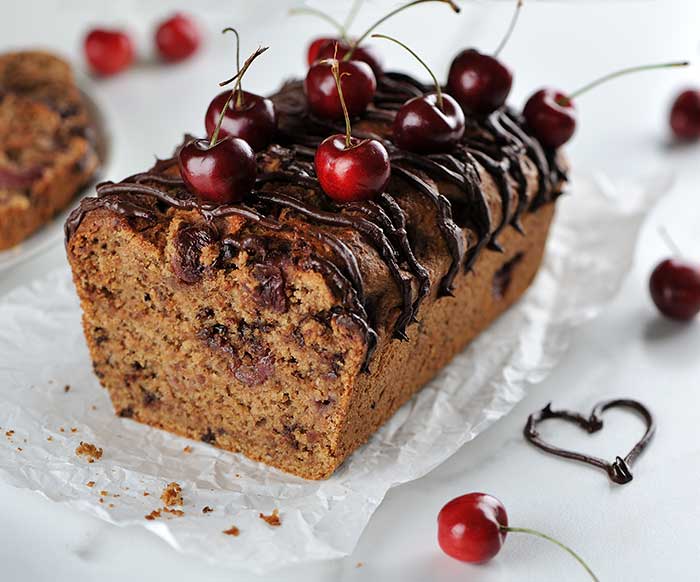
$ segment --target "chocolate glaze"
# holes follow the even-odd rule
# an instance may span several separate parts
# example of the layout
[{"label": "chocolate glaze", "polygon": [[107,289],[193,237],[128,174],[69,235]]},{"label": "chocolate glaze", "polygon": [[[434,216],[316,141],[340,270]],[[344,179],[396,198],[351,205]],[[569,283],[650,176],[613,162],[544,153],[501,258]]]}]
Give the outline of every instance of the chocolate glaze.
[{"label": "chocolate glaze", "polygon": [[[635,460],[644,450],[654,435],[656,428],[653,416],[649,410],[640,402],[630,399],[615,399],[598,403],[593,409],[588,418],[578,413],[564,410],[553,410],[550,403],[538,412],[530,415],[524,430],[525,438],[534,445],[545,451],[558,456],[579,461],[604,470],[615,484],[624,484],[630,482],[633,478],[631,467]],[[644,435],[624,458],[617,456],[615,461],[611,462],[592,456],[562,449],[552,445],[541,439],[537,427],[542,422],[549,419],[556,418],[574,423],[591,434],[600,430],[604,427],[601,415],[607,410],[616,407],[628,408],[640,414],[647,425]]]},{"label": "chocolate glaze", "polygon": [[[430,274],[417,258],[406,213],[390,190],[395,180],[407,182],[435,208],[435,219],[452,261],[439,283],[439,296],[452,294],[454,278],[461,268],[470,269],[484,245],[499,250],[497,236],[509,223],[518,228],[520,216],[531,207],[547,202],[560,193],[556,189],[566,178],[566,171],[557,164],[556,152],[547,152],[529,135],[521,117],[503,108],[484,118],[470,118],[464,140],[451,152],[424,156],[401,150],[383,136],[367,130],[354,132],[356,136],[380,139],[390,152],[393,179],[388,189],[373,201],[336,204],[323,195],[316,177],[313,161],[316,146],[329,134],[343,131],[339,125],[317,118],[308,112],[301,82],[288,82],[273,99],[280,120],[277,143],[259,154],[261,163],[274,159],[276,170],[258,175],[255,190],[242,203],[217,206],[203,203],[187,191],[176,171],[176,159],[158,160],[150,171],[132,175],[118,184],[107,182],[97,186],[97,197],[83,200],[65,224],[66,241],[74,235],[86,213],[103,207],[126,217],[144,221],[146,227],[173,208],[198,212],[209,226],[182,231],[178,262],[185,281],[203,276],[203,269],[195,263],[204,244],[220,243],[222,256],[235,251],[235,241],[219,238],[217,220],[234,214],[253,224],[282,233],[294,228],[281,216],[287,212],[310,224],[354,230],[373,247],[385,264],[399,291],[402,303],[393,328],[394,338],[407,339],[406,332],[431,288]],[[304,268],[318,271],[332,284],[345,309],[332,314],[338,321],[347,320],[364,331],[368,348],[364,369],[377,342],[371,303],[366,295],[358,260],[350,246],[328,229],[304,229],[302,237],[315,240],[320,252],[304,258]],[[386,127],[392,122],[398,108],[407,100],[430,89],[408,75],[387,72],[379,81],[376,96],[363,118]],[[501,223],[495,226],[481,185],[481,170],[489,174],[498,188],[503,210]],[[527,182],[522,164],[525,156],[538,170],[539,187],[534,203],[528,203]],[[433,180],[447,181],[457,186],[462,198],[449,200],[433,185]],[[462,227],[472,229],[479,240],[468,249]],[[511,209],[513,188],[517,187],[517,208]],[[214,267],[224,264],[223,258]]]}]

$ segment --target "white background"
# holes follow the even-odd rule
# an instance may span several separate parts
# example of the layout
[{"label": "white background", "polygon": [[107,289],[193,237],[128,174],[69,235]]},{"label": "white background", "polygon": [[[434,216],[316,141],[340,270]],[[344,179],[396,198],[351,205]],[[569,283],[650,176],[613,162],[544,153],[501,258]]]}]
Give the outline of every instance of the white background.
[{"label": "white background", "polygon": [[[345,560],[281,571],[265,580],[352,580],[425,581],[586,580],[585,575],[569,557],[543,541],[512,535],[500,555],[486,566],[466,566],[443,556],[435,544],[435,518],[441,506],[454,496],[474,490],[490,492],[504,501],[512,524],[541,529],[571,544],[586,557],[602,580],[696,580],[700,543],[700,430],[697,418],[700,410],[700,324],[674,325],[658,318],[647,294],[648,273],[666,251],[655,229],[664,224],[687,254],[700,259],[700,147],[673,147],[668,138],[667,113],[672,94],[689,83],[700,85],[700,66],[685,70],[650,73],[618,81],[578,100],[579,131],[569,149],[576,171],[639,179],[663,171],[674,175],[677,185],[652,215],[642,235],[635,267],[615,302],[598,319],[582,328],[559,367],[506,417],[425,478],[390,491],[365,532],[355,553]],[[248,76],[247,89],[270,93],[286,77],[302,75],[307,40],[328,31],[320,21],[284,15],[291,2],[198,1],[196,5],[208,43],[194,59],[178,66],[157,66],[150,58],[150,30],[154,22],[185,2],[81,0],[4,0],[0,28],[0,50],[41,45],[64,52],[82,71],[81,38],[90,24],[127,25],[136,34],[145,63],[116,78],[104,81],[85,79],[85,86],[105,110],[113,130],[113,158],[107,178],[117,179],[147,166],[156,154],[164,157],[185,131],[202,133],[202,116],[218,82],[234,69],[232,39],[217,34],[222,27],[234,24],[243,34],[245,53],[260,43],[272,45]],[[532,91],[546,83],[570,90],[598,75],[624,65],[687,58],[700,61],[700,4],[695,0],[566,2],[527,1],[520,23],[503,57],[516,72],[512,103],[519,104]],[[32,494],[0,485],[0,581],[150,580],[196,581],[253,580],[257,578],[181,556],[142,529],[122,530],[49,503]],[[623,487],[609,485],[603,473],[540,454],[522,440],[521,431],[528,414],[552,399],[557,407],[572,407],[587,412],[598,399],[624,395],[644,400],[658,414],[658,436],[635,468],[635,481]],[[512,2],[469,3],[459,18],[437,4],[419,7],[381,28],[406,41],[444,76],[453,53],[469,45],[489,51],[497,44],[511,14]],[[610,427],[592,438],[564,425],[545,433],[604,456],[624,453],[635,440],[642,423],[621,413],[609,413]],[[0,274],[0,295],[66,261],[61,244],[20,266]],[[417,69],[397,48],[383,46],[389,68]],[[359,23],[368,23],[394,3],[368,2]],[[344,11],[341,2],[333,4],[339,17]]]}]

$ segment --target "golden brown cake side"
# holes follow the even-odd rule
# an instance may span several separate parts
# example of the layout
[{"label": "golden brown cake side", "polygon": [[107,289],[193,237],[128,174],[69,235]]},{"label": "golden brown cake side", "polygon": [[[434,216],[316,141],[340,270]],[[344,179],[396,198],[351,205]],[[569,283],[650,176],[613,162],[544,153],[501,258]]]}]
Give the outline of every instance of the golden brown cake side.
[{"label": "golden brown cake side", "polygon": [[[109,392],[118,414],[231,450],[306,478],[325,478],[466,344],[518,298],[534,278],[542,256],[556,198],[563,185],[563,172],[553,152],[544,152],[511,113],[503,111],[473,123],[459,149],[449,156],[413,156],[391,147],[393,175],[385,193],[373,202],[338,205],[321,192],[313,171],[313,144],[333,130],[305,113],[297,84],[290,84],[274,99],[280,115],[279,141],[258,154],[259,176],[255,190],[240,205],[203,206],[183,187],[174,160],[159,162],[151,171],[98,187],[98,198],[84,200],[67,224],[67,251],[84,314],[83,323],[96,374]],[[402,76],[390,75],[381,83],[377,101],[356,130],[387,139],[393,105],[421,86]]]},{"label": "golden brown cake side", "polygon": [[82,96],[74,83],[68,64],[47,53],[36,52],[8,53],[0,57],[0,250],[10,248],[26,238],[68,205],[77,192],[94,174],[99,164],[96,148],[93,124]]}]

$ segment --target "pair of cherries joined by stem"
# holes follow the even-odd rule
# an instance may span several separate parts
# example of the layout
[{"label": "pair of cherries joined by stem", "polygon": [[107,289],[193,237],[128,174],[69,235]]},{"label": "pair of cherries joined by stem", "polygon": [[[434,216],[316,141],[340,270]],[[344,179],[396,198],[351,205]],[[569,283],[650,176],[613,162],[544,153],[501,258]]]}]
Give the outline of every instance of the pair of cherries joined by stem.
[{"label": "pair of cherries joined by stem", "polygon": [[[240,121],[241,117],[252,116],[238,127],[255,133],[257,116],[258,107],[245,108],[246,99],[252,99],[251,94],[243,95],[241,85],[243,77],[254,60],[269,48],[261,46],[250,56],[234,77],[220,84],[224,85],[235,82],[234,87],[222,105],[210,139],[194,139],[185,144],[178,153],[178,161],[181,177],[190,191],[204,201],[220,204],[241,201],[254,187],[257,168],[255,154],[248,141],[232,134],[223,135],[224,122],[228,116],[235,115],[234,119]],[[230,111],[229,106],[231,101],[242,99],[242,109]],[[232,125],[229,121],[229,131]]]},{"label": "pair of cherries joined by stem", "polygon": [[592,570],[580,556],[570,548],[552,537],[532,529],[509,526],[507,513],[502,503],[495,497],[482,493],[470,493],[451,500],[441,510],[438,516],[438,542],[442,550],[449,556],[461,561],[471,563],[484,563],[495,557],[502,547],[508,533],[526,533],[548,540],[568,552],[585,570],[593,581],[599,581]]},{"label": "pair of cherries joined by stem", "polygon": [[[129,67],[134,61],[136,52],[130,36],[123,30],[98,28],[90,31],[84,40],[84,47],[86,58],[92,70],[96,73],[103,76],[110,76],[118,73]],[[191,17],[182,13],[177,13],[159,24],[155,32],[154,38],[156,47],[162,59],[169,62],[177,62],[186,59],[196,51],[201,43],[201,35],[198,27]]]}]

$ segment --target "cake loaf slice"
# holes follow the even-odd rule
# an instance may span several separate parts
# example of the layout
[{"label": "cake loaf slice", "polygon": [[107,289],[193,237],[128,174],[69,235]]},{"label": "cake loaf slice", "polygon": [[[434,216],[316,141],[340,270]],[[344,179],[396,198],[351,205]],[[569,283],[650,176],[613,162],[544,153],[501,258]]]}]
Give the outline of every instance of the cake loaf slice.
[{"label": "cake loaf slice", "polygon": [[565,184],[565,171],[555,152],[546,152],[527,132],[520,118],[505,109],[469,123],[463,142],[449,155],[418,156],[396,149],[389,140],[393,116],[400,103],[424,90],[417,80],[391,73],[381,79],[376,99],[353,133],[383,139],[392,157],[392,177],[384,193],[371,202],[336,204],[323,194],[314,174],[313,148],[335,128],[308,113],[300,83],[289,83],[273,98],[279,117],[278,142],[259,153],[256,189],[240,204],[216,206],[201,203],[184,187],[174,159],[160,161],[149,171],[97,186],[97,197],[84,200],[66,224],[67,252],[83,311],[83,325],[97,377],[109,391],[117,414],[230,450],[309,479],[326,478],[447,362],[523,293],[537,273],[554,210],[554,200]]},{"label": "cake loaf slice", "polygon": [[50,54],[39,52],[21,52],[0,55],[0,250],[14,246],[26,238],[66,206],[79,190],[94,174],[99,164],[93,122],[81,93],[75,85],[69,64]]}]

